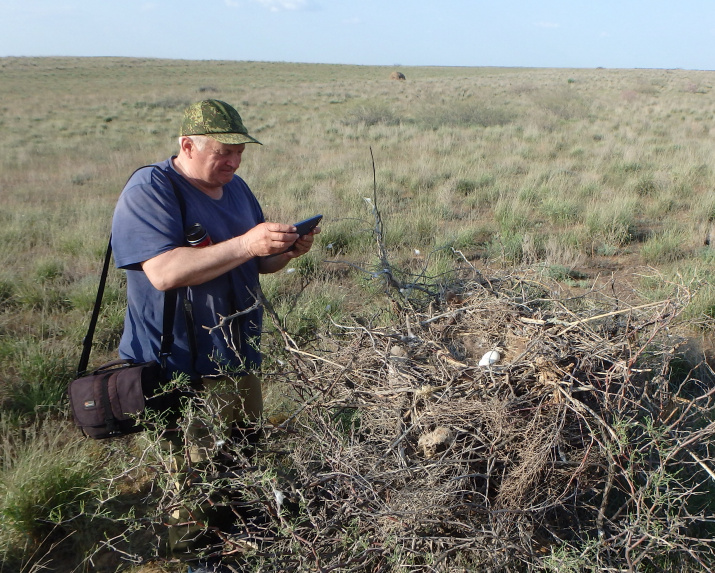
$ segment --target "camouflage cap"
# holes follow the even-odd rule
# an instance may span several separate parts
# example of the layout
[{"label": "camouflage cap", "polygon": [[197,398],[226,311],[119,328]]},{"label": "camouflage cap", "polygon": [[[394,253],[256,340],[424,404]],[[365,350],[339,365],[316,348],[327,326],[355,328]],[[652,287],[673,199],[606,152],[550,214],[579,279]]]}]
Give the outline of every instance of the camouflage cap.
[{"label": "camouflage cap", "polygon": [[225,144],[261,143],[249,134],[237,111],[231,105],[219,100],[209,99],[192,104],[185,110],[180,132],[180,136],[205,135]]}]

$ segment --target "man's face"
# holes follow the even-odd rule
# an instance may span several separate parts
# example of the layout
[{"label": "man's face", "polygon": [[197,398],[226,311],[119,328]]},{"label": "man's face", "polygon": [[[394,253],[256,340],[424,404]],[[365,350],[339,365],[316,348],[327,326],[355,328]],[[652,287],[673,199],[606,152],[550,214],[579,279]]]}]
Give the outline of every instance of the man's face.
[{"label": "man's face", "polygon": [[219,187],[230,182],[235,172],[240,166],[242,154],[245,149],[245,144],[224,144],[214,140],[209,140],[202,151],[194,146],[192,154],[192,162],[196,169],[195,174],[208,186]]}]

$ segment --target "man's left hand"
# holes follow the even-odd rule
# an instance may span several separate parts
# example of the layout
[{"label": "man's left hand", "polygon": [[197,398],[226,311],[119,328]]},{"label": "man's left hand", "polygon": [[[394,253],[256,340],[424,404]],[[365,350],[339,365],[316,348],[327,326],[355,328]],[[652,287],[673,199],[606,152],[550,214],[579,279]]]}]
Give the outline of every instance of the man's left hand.
[{"label": "man's left hand", "polygon": [[315,227],[311,232],[298,238],[298,239],[294,244],[293,248],[285,254],[293,258],[301,256],[309,252],[312,247],[314,240],[314,235],[320,233],[320,227]]}]

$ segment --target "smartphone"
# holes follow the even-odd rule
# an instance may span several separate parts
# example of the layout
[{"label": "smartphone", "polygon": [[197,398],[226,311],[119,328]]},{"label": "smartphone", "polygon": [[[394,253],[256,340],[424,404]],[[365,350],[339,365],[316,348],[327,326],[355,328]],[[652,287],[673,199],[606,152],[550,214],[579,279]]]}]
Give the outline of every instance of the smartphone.
[{"label": "smartphone", "polygon": [[[319,214],[309,218],[293,224],[297,230],[296,232],[301,236],[307,235],[309,233],[317,226],[322,219],[323,216]],[[294,243],[284,252],[290,251],[294,249],[295,243]]]},{"label": "smartphone", "polygon": [[317,226],[322,219],[323,216],[319,214],[294,224],[297,229],[297,233],[301,236],[303,236],[309,233]]}]

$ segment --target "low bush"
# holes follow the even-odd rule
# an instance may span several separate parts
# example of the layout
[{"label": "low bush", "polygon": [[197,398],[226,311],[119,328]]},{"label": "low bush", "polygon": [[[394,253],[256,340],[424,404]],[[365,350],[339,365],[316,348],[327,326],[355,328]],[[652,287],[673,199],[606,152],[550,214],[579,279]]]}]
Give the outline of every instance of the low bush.
[{"label": "low bush", "polygon": [[396,115],[394,111],[387,106],[381,105],[372,105],[370,106],[363,106],[357,107],[349,112],[343,120],[343,124],[349,126],[361,126],[370,127],[378,125],[396,126],[401,123],[401,119]]},{"label": "low bush", "polygon": [[6,371],[5,406],[17,414],[35,416],[40,413],[55,413],[63,409],[66,398],[66,388],[74,373],[76,367],[66,352],[60,348],[55,348],[48,342],[37,341],[31,338],[24,338],[11,343],[7,342],[3,345],[3,352],[8,354],[6,359],[13,369]]},{"label": "low bush", "polygon": [[517,113],[505,106],[500,107],[480,102],[460,102],[442,107],[424,107],[414,121],[424,128],[432,130],[457,126],[464,127],[477,127],[484,128],[507,125],[514,122],[517,118]]}]

